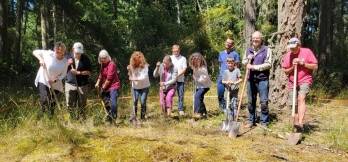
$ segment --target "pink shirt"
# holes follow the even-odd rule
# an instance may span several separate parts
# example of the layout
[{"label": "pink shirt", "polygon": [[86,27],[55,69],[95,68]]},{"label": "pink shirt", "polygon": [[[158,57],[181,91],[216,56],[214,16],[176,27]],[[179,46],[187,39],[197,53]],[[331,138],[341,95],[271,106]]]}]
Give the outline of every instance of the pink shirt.
[{"label": "pink shirt", "polygon": [[[312,51],[310,49],[306,48],[300,48],[300,50],[298,54],[293,54],[290,52],[289,52],[283,57],[281,66],[286,69],[292,67],[292,62],[294,58],[304,59],[304,62],[308,64],[316,64],[318,63],[316,58]],[[312,74],[312,70],[306,68],[302,65],[298,65],[298,82],[297,80],[298,85],[300,85],[304,83],[312,84],[313,80]],[[294,72],[293,72],[289,74],[288,84],[288,88],[293,88]]]},{"label": "pink shirt", "polygon": [[100,86],[102,86],[107,79],[108,81],[109,79],[110,83],[107,87],[106,90],[109,91],[113,89],[117,89],[116,90],[120,88],[120,81],[117,72],[117,68],[115,63],[111,61],[107,63],[102,65],[102,68],[99,76],[100,82]]}]

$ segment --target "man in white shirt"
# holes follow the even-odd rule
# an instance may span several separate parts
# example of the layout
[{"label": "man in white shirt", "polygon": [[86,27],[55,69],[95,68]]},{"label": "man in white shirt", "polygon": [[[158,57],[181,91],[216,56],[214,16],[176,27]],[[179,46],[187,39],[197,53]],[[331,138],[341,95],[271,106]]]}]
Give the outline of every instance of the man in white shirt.
[{"label": "man in white shirt", "polygon": [[180,54],[180,46],[176,44],[175,43],[172,47],[172,52],[171,59],[174,66],[174,67],[178,69],[177,85],[178,99],[178,105],[179,115],[182,116],[184,115],[184,85],[185,77],[184,75],[186,71],[187,67],[187,62],[185,57]]},{"label": "man in white shirt", "polygon": [[54,106],[60,103],[55,103],[53,97],[58,94],[63,92],[63,85],[62,81],[65,77],[67,72],[68,64],[67,60],[64,56],[66,50],[66,46],[61,42],[57,42],[54,47],[54,51],[50,50],[34,50],[33,55],[39,60],[40,66],[39,70],[35,79],[35,85],[39,88],[40,101],[40,105],[43,112],[47,112],[52,116],[54,113]]}]

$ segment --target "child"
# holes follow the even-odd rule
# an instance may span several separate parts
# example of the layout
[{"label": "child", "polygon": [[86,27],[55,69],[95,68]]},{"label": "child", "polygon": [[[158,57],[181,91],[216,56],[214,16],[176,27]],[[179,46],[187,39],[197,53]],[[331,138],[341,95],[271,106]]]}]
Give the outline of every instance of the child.
[{"label": "child", "polygon": [[222,82],[225,86],[229,93],[228,99],[230,104],[228,105],[226,105],[226,116],[228,121],[229,121],[233,120],[236,114],[238,103],[238,91],[239,89],[238,84],[242,81],[241,76],[240,70],[239,69],[236,65],[233,58],[229,57],[227,60],[228,69],[224,71],[223,76]]},{"label": "child", "polygon": [[192,54],[189,59],[189,64],[191,68],[193,71],[193,78],[196,83],[196,88],[194,96],[194,117],[196,118],[200,118],[207,115],[207,111],[204,102],[204,96],[209,90],[211,85],[211,81],[208,72],[207,68],[207,64],[205,60],[201,54],[197,52]]},{"label": "child", "polygon": [[144,56],[142,52],[138,51],[135,51],[131,56],[129,65],[127,67],[129,78],[132,84],[133,107],[133,110],[131,116],[130,121],[136,121],[137,111],[137,106],[138,100],[140,97],[141,107],[141,120],[145,119],[146,109],[146,102],[149,90],[150,85],[148,73],[148,65]]},{"label": "child", "polygon": [[169,55],[166,55],[163,59],[163,63],[157,62],[156,67],[153,73],[153,75],[155,78],[159,76],[160,78],[160,103],[162,110],[163,113],[165,117],[171,115],[172,108],[173,102],[173,98],[175,93],[177,74],[178,76],[178,70],[173,66],[172,61]]}]

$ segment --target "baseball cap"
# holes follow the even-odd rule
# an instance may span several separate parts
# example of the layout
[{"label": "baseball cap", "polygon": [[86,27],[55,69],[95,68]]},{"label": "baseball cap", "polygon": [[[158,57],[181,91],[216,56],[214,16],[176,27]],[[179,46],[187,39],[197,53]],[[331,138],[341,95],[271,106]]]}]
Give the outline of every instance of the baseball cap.
[{"label": "baseball cap", "polygon": [[75,44],[74,42],[73,49],[75,53],[84,53],[84,51],[82,43],[78,42],[76,42]]},{"label": "baseball cap", "polygon": [[298,38],[294,37],[295,38],[292,38],[288,41],[287,46],[289,48],[296,48],[298,44],[299,45],[300,44],[300,40]]}]

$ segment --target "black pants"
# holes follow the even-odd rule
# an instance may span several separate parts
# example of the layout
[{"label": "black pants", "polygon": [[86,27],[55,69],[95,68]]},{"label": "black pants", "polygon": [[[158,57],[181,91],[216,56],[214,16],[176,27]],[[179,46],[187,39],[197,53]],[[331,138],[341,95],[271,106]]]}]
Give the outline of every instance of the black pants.
[{"label": "black pants", "polygon": [[60,94],[58,90],[55,90],[51,89],[50,91],[50,88],[42,83],[39,82],[38,84],[38,88],[40,97],[40,105],[42,112],[46,113],[45,112],[49,113],[49,115],[54,115],[54,110],[57,103],[55,101],[53,94],[54,93],[55,93],[57,97]]}]

